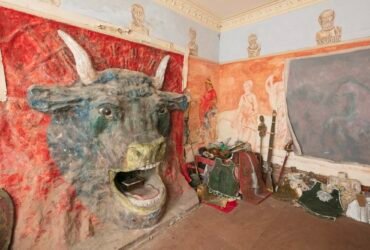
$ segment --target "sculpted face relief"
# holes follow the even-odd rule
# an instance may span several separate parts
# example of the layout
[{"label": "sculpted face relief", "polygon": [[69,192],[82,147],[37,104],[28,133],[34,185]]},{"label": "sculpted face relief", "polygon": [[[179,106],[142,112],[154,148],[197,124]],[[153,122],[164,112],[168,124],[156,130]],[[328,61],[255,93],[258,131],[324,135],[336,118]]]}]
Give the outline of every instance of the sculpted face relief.
[{"label": "sculpted face relief", "polygon": [[259,43],[258,45],[257,38],[256,34],[250,34],[248,38],[248,41],[249,45],[247,51],[248,49],[248,57],[250,58],[254,57],[258,57],[260,55],[261,47]]},{"label": "sculpted face relief", "polygon": [[138,4],[133,4],[131,7],[132,22],[130,28],[135,32],[141,33],[147,35],[149,35],[149,30],[145,25],[145,14],[143,6],[142,6]]},{"label": "sculpted face relief", "polygon": [[317,44],[321,45],[324,44],[328,44],[338,42],[342,41],[341,40],[341,35],[342,31],[341,27],[337,26],[336,27],[334,23],[335,19],[335,14],[334,10],[328,9],[329,10],[324,10],[320,15],[318,19],[319,23],[321,27],[321,31],[317,32],[316,37]]},{"label": "sculpted face relief", "polygon": [[[94,69],[87,53],[74,39],[62,31],[58,31],[59,35],[72,52],[76,62],[76,67],[80,80],[72,86],[67,87],[55,86],[51,87],[39,86],[31,86],[28,91],[28,100],[31,107],[39,111],[52,114],[52,121],[48,129],[48,145],[54,160],[60,169],[65,179],[74,185],[79,199],[104,222],[112,222],[120,226],[128,228],[141,228],[151,226],[157,222],[163,212],[166,199],[166,189],[158,173],[158,168],[165,159],[167,147],[166,139],[170,131],[170,111],[177,109],[184,110],[188,104],[185,95],[160,91],[163,84],[166,67],[170,56],[165,56],[158,67],[155,78],[139,72],[113,68],[108,69],[98,72]],[[142,183],[130,188],[125,187],[137,182]]]}]

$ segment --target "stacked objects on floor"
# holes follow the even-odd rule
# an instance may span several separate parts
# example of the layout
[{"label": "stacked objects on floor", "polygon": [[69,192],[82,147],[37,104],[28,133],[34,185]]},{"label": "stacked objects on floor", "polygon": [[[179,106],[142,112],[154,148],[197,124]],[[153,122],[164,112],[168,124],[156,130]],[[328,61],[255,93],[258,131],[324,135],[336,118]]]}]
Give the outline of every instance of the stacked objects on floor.
[{"label": "stacked objects on floor", "polygon": [[[199,148],[199,155],[195,156],[195,165],[200,174],[201,178],[197,178],[196,174],[191,174],[192,178],[191,184],[196,187],[199,196],[202,202],[215,205],[224,208],[231,204],[236,204],[236,201],[241,199],[254,204],[258,204],[269,196],[271,193],[267,191],[262,176],[261,161],[263,160],[255,153],[251,152],[249,144],[243,143],[236,144],[235,146],[229,147],[222,143],[217,146],[214,145],[210,148]],[[199,185],[198,179],[201,179],[201,185]]]},{"label": "stacked objects on floor", "polygon": [[274,194],[275,197],[282,200],[290,200],[303,207],[307,211],[318,216],[334,220],[338,217],[344,214],[349,217],[359,221],[370,223],[370,197],[361,191],[361,183],[357,180],[349,179],[346,173],[340,171],[337,176],[329,176],[325,182],[325,180],[319,181],[317,177],[312,173],[300,173],[295,171],[287,174],[284,179],[283,184],[279,187],[278,192]]}]

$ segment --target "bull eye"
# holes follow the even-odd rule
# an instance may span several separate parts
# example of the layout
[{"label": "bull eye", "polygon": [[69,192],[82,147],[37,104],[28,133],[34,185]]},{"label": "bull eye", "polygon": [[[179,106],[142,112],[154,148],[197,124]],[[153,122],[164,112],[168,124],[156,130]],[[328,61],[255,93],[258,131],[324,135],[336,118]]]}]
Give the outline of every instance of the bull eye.
[{"label": "bull eye", "polygon": [[107,107],[102,107],[99,109],[99,113],[102,115],[107,116],[105,117],[110,117],[112,116],[112,112],[111,108]]}]

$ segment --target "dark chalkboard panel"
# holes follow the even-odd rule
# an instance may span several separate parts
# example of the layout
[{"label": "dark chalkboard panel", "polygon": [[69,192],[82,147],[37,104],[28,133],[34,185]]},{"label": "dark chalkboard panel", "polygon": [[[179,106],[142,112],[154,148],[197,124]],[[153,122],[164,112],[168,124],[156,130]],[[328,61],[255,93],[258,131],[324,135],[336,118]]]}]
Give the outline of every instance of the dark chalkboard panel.
[{"label": "dark chalkboard panel", "polygon": [[287,103],[290,122],[297,144],[297,153],[303,155],[317,157],[339,162],[356,162],[364,164],[370,164],[370,48],[354,50],[343,53],[295,59],[289,61],[287,76]]}]

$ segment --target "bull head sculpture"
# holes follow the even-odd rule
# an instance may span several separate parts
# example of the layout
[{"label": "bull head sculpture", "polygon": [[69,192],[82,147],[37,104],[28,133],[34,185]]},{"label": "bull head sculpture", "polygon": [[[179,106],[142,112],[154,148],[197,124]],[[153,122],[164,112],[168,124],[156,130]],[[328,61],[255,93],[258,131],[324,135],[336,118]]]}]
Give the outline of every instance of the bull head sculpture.
[{"label": "bull head sculpture", "polygon": [[[165,55],[158,68],[155,77],[151,77],[139,72],[113,68],[98,72],[94,70],[92,63],[86,51],[70,36],[62,31],[58,31],[59,35],[72,52],[76,63],[76,70],[81,79],[72,86],[67,87],[55,86],[51,87],[39,86],[31,86],[28,91],[28,100],[31,107],[39,111],[52,114],[52,121],[48,129],[48,145],[54,159],[64,176],[76,189],[78,198],[104,222],[113,222],[120,226],[128,228],[139,228],[151,226],[157,222],[163,211],[166,198],[166,192],[165,187],[158,173],[158,168],[165,157],[166,149],[166,138],[169,134],[170,124],[170,110],[184,110],[188,104],[185,96],[181,94],[159,91],[163,84],[166,67],[170,57]],[[121,190],[119,182],[132,179],[136,177],[145,180],[143,185],[131,190]]]}]

